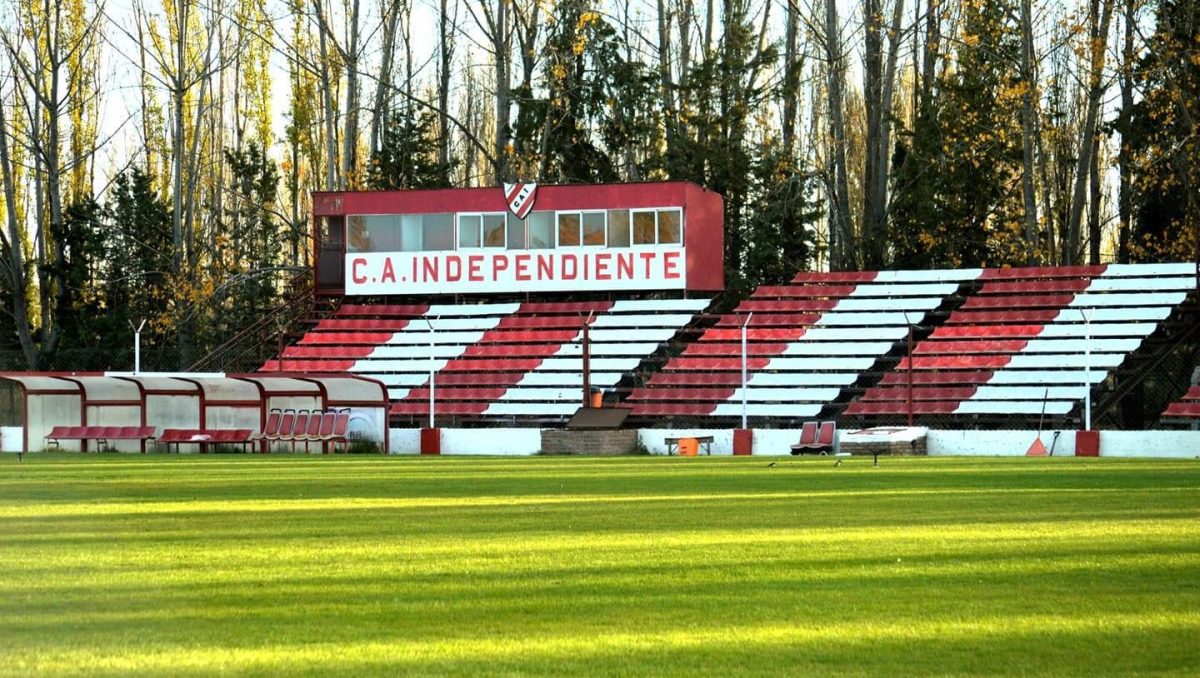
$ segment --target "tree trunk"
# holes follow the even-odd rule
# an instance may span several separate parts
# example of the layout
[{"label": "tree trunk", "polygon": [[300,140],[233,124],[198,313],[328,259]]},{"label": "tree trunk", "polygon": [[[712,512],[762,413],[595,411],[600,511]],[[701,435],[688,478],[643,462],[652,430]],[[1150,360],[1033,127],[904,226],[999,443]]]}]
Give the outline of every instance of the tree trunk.
[{"label": "tree trunk", "polygon": [[[1081,253],[1080,248],[1081,224],[1093,155],[1100,104],[1104,89],[1103,74],[1109,25],[1113,8],[1113,0],[1093,0],[1091,4],[1091,38],[1089,46],[1089,68],[1085,122],[1080,135],[1079,152],[1075,171],[1074,184],[1067,226],[1067,241],[1063,254],[1065,264],[1077,264]],[[1097,24],[1097,11],[1101,13]],[[1097,3],[1102,3],[1102,8],[1097,8]]]},{"label": "tree trunk", "polygon": [[510,179],[508,164],[507,149],[510,136],[510,111],[511,101],[510,82],[509,37],[507,10],[508,0],[497,0],[496,4],[495,23],[492,37],[495,63],[495,103],[496,109],[494,154],[494,183],[497,185]]},{"label": "tree trunk", "polygon": [[1136,4],[1131,0],[1127,0],[1125,5],[1124,28],[1124,41],[1122,49],[1122,66],[1120,70],[1121,106],[1119,118],[1120,145],[1118,155],[1119,188],[1118,201],[1119,224],[1118,229],[1117,258],[1118,263],[1127,264],[1131,259],[1130,247],[1132,212],[1132,158],[1128,149],[1134,103],[1133,96],[1133,69],[1135,64],[1134,43],[1134,27],[1136,19]]},{"label": "tree trunk", "polygon": [[795,130],[798,102],[798,97],[800,62],[797,52],[797,35],[799,28],[799,9],[796,0],[787,0],[785,20],[783,111],[781,138],[785,154],[792,158],[795,148]]},{"label": "tree trunk", "polygon": [[1026,254],[1026,263],[1030,265],[1037,264],[1038,212],[1034,180],[1036,120],[1034,109],[1034,99],[1036,95],[1037,85],[1034,69],[1034,46],[1032,24],[1032,0],[1021,0],[1021,75],[1024,88],[1021,114],[1023,159],[1022,172],[1022,189],[1024,209],[1024,223]]},{"label": "tree trunk", "polygon": [[453,27],[448,12],[448,0],[440,0],[439,9],[439,54],[440,62],[438,104],[439,135],[438,142],[438,161],[444,172],[444,181],[449,186],[451,182],[449,173],[451,161],[450,154],[449,107],[449,94],[451,83],[451,72],[454,44],[452,34]]},{"label": "tree trunk", "polygon": [[851,227],[846,162],[844,108],[844,89],[845,67],[841,51],[840,30],[835,0],[825,0],[825,54],[829,77],[828,98],[830,125],[830,141],[832,145],[833,195],[830,202],[832,213],[830,223],[830,263],[832,269],[841,270],[855,268],[853,253],[855,246]]},{"label": "tree trunk", "polygon": [[358,49],[360,0],[352,0],[348,30],[350,43],[343,57],[346,71],[346,103],[343,133],[342,167],[341,188],[346,189],[354,187],[359,180],[357,151],[359,106],[358,79],[357,67],[359,56]]},{"label": "tree trunk", "polygon": [[383,36],[382,53],[380,57],[380,68],[377,79],[374,97],[374,107],[370,135],[369,147],[371,154],[380,150],[380,140],[390,113],[387,95],[391,85],[391,73],[394,60],[395,38],[399,16],[399,8],[400,0],[390,0],[386,7],[383,25]]},{"label": "tree trunk", "polygon": [[27,370],[39,370],[39,356],[33,340],[29,320],[29,305],[26,289],[27,283],[24,270],[25,265],[21,243],[21,232],[17,216],[14,171],[8,147],[8,126],[4,111],[4,106],[0,104],[0,177],[3,181],[3,189],[6,208],[8,260],[7,273],[8,282],[11,287],[11,302],[14,328],[24,356]]}]

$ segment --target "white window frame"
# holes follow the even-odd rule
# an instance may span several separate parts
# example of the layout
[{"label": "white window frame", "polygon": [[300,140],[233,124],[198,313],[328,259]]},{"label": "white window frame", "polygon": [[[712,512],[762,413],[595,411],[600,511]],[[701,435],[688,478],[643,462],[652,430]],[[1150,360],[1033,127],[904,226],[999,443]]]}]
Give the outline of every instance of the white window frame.
[{"label": "white window frame", "polygon": [[[507,212],[456,212],[454,223],[454,236],[455,250],[507,249]],[[459,237],[460,221],[460,217],[480,217],[479,234],[479,245],[475,247],[465,247],[461,246]],[[503,218],[503,225],[504,231],[503,240],[503,244],[498,246],[489,246],[485,244],[483,216],[499,216]]]},{"label": "white window frame", "polygon": [[[685,235],[684,211],[682,207],[674,206],[665,206],[661,207],[652,207],[630,208],[630,247],[644,247],[662,245],[674,245],[683,246]],[[663,211],[674,211],[679,215],[680,241],[676,243],[665,243],[659,242],[659,213]],[[654,243],[636,243],[635,238],[635,228],[634,224],[636,215],[640,213],[650,213],[654,215]]]}]

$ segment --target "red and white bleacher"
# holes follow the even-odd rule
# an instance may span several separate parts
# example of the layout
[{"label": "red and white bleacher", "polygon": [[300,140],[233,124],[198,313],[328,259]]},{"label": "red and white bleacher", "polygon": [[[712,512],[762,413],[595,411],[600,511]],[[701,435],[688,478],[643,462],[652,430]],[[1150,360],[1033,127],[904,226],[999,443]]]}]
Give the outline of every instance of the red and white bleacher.
[{"label": "red and white bleacher", "polygon": [[424,416],[428,414],[431,354],[437,414],[489,417],[524,416],[542,418],[565,418],[577,410],[582,396],[582,326],[589,324],[590,385],[603,389],[612,388],[709,305],[708,299],[635,299],[611,301],[412,305],[344,305],[333,318],[322,321],[293,347],[286,348],[281,359],[264,364],[263,371],[347,371],[376,377],[387,385],[394,415]]},{"label": "red and white bleacher", "polygon": [[1195,264],[1126,265],[992,269],[981,271],[978,290],[914,348],[911,369],[907,359],[846,408],[845,414],[867,416],[908,414],[909,382],[911,377],[913,414],[932,415],[1067,415],[1084,399],[1088,388],[1097,385],[1128,359],[1197,285]]},{"label": "red and white bleacher", "polygon": [[1200,418],[1200,386],[1192,386],[1180,400],[1170,403],[1163,414],[1163,419],[1181,419],[1191,421],[1195,421]]},{"label": "red and white bleacher", "polygon": [[918,324],[960,289],[961,282],[978,276],[980,271],[901,271],[797,274],[789,285],[760,287],[731,313],[722,316],[718,322],[631,395],[634,416],[738,417],[742,414],[741,327],[746,323],[747,361],[746,414],[751,417],[815,418],[906,337],[909,323]]}]

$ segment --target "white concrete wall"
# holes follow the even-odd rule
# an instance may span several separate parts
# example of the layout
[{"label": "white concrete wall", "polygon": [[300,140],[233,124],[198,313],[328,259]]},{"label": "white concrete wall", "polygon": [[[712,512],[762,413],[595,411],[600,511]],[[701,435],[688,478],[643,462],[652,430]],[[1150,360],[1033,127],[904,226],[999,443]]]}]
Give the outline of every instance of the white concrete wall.
[{"label": "white concrete wall", "polygon": [[[1180,430],[1154,431],[1101,431],[1101,457],[1200,458],[1200,431]],[[963,431],[930,430],[927,442],[928,454],[932,456],[1023,456],[1037,435],[1035,430]],[[448,455],[534,455],[540,451],[541,432],[537,429],[484,429],[442,429],[442,453]],[[712,455],[731,455],[733,431],[729,429],[643,429],[638,431],[640,442],[653,454],[666,455],[664,437],[713,436]],[[799,439],[799,429],[762,429],[753,431],[754,456],[789,455],[791,446]],[[419,454],[421,429],[391,429],[391,454]],[[1042,431],[1041,438],[1047,449],[1053,447],[1054,456],[1073,456],[1075,430],[1059,431],[1059,439],[1054,443],[1054,431]],[[0,452],[20,452],[23,441],[23,429],[19,427],[0,427]],[[35,441],[35,448],[41,450],[40,441]]]},{"label": "white concrete wall", "polygon": [[[0,452],[19,452],[23,451],[24,439],[23,441],[24,429],[21,427],[0,427]],[[40,445],[36,448],[40,449]]]},{"label": "white concrete wall", "polygon": [[[930,430],[927,442],[929,456],[1023,456],[1038,435],[1032,430],[956,431]],[[1100,456],[1127,457],[1165,457],[1188,458],[1200,456],[1200,432],[1194,431],[1157,430],[1153,431],[1100,431]],[[1042,431],[1041,438],[1048,451],[1052,449],[1055,456],[1073,456],[1075,447],[1075,430]]]},{"label": "white concrete wall", "polygon": [[[711,454],[716,455],[732,455],[733,445],[733,429],[708,429],[688,428],[686,429],[639,429],[639,439],[642,444],[651,454],[660,455],[668,454],[664,438],[711,436],[715,439],[711,446]],[[753,454],[757,456],[767,456],[790,455],[790,446],[799,442],[800,428],[795,429],[756,429],[752,431],[753,442],[752,444]]]},{"label": "white concrete wall", "polygon": [[[508,429],[502,428],[496,429],[490,428],[458,429],[442,428],[441,433],[441,454],[446,455],[480,455],[525,456],[539,454],[541,446],[541,429],[514,428]],[[420,429],[390,429],[390,445],[392,454],[420,454]]]}]

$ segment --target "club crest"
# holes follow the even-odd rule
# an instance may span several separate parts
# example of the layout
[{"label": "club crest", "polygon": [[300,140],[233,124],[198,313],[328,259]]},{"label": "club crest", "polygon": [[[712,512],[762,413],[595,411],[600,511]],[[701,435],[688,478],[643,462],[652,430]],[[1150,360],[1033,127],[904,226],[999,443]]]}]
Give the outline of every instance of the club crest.
[{"label": "club crest", "polygon": [[538,183],[504,183],[503,188],[506,202],[510,211],[520,219],[524,219],[533,208],[537,190]]}]

